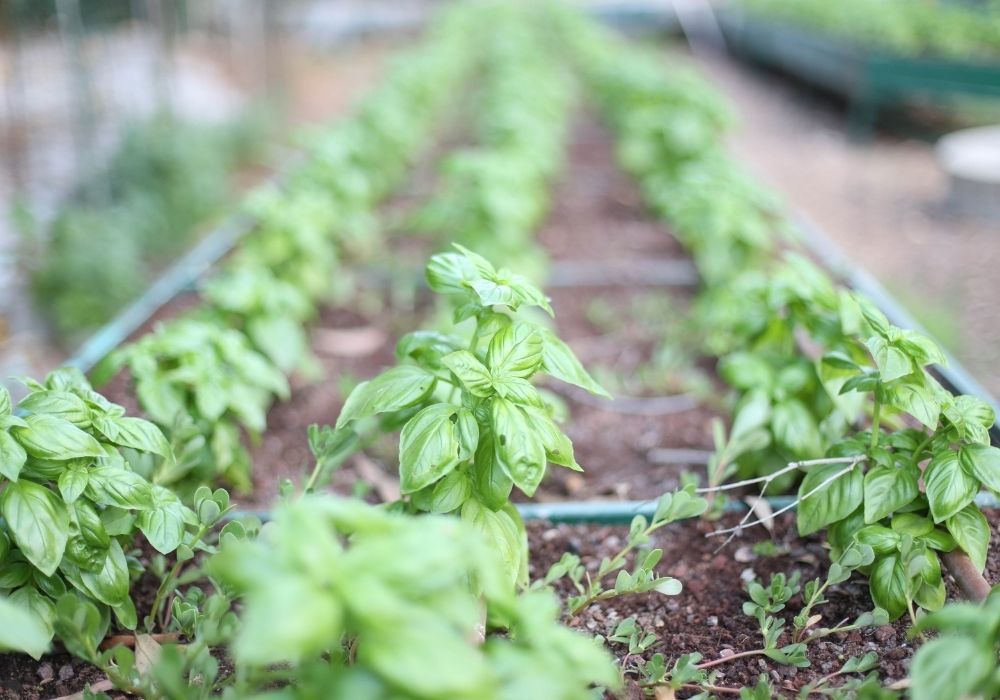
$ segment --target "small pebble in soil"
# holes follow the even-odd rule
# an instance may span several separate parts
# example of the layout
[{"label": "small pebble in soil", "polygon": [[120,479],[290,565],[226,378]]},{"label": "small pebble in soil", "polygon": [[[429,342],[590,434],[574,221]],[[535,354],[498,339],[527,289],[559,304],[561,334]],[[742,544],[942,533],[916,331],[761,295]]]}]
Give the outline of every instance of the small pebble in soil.
[{"label": "small pebble in soil", "polygon": [[753,569],[748,567],[741,572],[740,576],[741,580],[745,582],[749,582],[754,580],[758,577]]},{"label": "small pebble in soil", "polygon": [[71,664],[66,664],[61,666],[58,673],[59,679],[63,681],[69,680],[75,676],[75,670]]},{"label": "small pebble in soil", "polygon": [[733,557],[737,562],[743,563],[747,563],[755,560],[758,557],[753,552],[750,546],[745,545],[741,546],[734,552]]},{"label": "small pebble in soil", "polygon": [[706,621],[707,625],[713,627],[718,625],[718,616],[712,615],[707,617]]},{"label": "small pebble in soil", "polygon": [[874,634],[875,637],[879,642],[884,643],[894,639],[896,635],[893,626],[887,625],[878,628]]},{"label": "small pebble in soil", "polygon": [[50,681],[54,676],[54,671],[50,663],[44,663],[37,669],[37,673],[44,683],[45,682]]},{"label": "small pebble in soil", "polygon": [[733,649],[729,648],[723,648],[719,654],[719,658],[727,658],[733,656],[735,653]]}]

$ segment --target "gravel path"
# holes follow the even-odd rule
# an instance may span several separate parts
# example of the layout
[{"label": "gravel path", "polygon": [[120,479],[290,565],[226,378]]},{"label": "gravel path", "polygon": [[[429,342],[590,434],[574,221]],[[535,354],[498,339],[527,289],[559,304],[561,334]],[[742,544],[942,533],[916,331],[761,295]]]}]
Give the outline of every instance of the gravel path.
[{"label": "gravel path", "polygon": [[932,144],[880,134],[871,144],[852,144],[846,139],[844,107],[789,81],[742,65],[723,56],[699,56],[700,68],[730,100],[740,122],[730,138],[734,154],[805,216],[816,224],[856,261],[877,276],[995,396],[1000,394],[1000,321],[995,302],[1000,296],[1000,221],[956,219],[942,210],[949,182],[936,162]]}]

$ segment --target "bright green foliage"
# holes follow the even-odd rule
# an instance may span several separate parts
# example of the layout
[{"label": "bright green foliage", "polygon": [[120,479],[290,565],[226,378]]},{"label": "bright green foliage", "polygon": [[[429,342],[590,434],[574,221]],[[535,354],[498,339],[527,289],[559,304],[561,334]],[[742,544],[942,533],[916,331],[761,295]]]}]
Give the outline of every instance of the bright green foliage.
[{"label": "bright green foliage", "polygon": [[415,218],[414,226],[474,249],[490,259],[520,270],[533,279],[540,275],[546,253],[534,242],[534,231],[547,211],[551,180],[561,164],[572,93],[570,76],[543,24],[544,12],[529,6],[494,2],[480,12],[489,12],[491,29],[480,50],[483,54],[481,70],[477,73],[479,88],[477,111],[477,145],[448,156],[444,162],[441,190]]},{"label": "bright green foliage", "polygon": [[[518,700],[531,697],[575,699],[586,696],[592,683],[614,688],[618,679],[610,660],[598,644],[556,623],[557,606],[548,594],[537,592],[514,596],[506,573],[478,531],[455,519],[435,517],[414,518],[375,509],[358,502],[312,495],[280,508],[261,540],[225,547],[210,569],[244,596],[242,622],[232,650],[240,674],[230,697],[310,698],[317,697]],[[296,683],[284,687],[284,673],[277,664],[290,664]],[[484,636],[487,610],[490,627],[501,624],[507,634]]]},{"label": "bright green foliage", "polygon": [[[692,77],[669,75],[654,58],[565,14],[562,28],[605,115],[618,134],[620,162],[639,180],[647,199],[691,252],[704,284],[695,313],[709,351],[720,356],[720,376],[736,390],[732,432],[716,431],[718,453],[712,463],[711,483],[718,484],[737,466],[743,476],[773,473],[788,463],[827,457],[842,461],[810,466],[799,487],[798,527],[802,535],[829,527],[835,556],[856,541],[872,546],[875,561],[859,568],[869,577],[873,599],[894,618],[917,607],[939,609],[945,598],[938,553],[960,547],[982,568],[990,535],[986,521],[972,501],[980,488],[1000,486],[1000,450],[989,446],[988,430],[996,419],[990,406],[973,396],[950,396],[927,369],[946,360],[934,343],[918,333],[893,326],[869,301],[838,288],[827,274],[793,253],[776,265],[769,253],[783,225],[770,198],[750,183],[740,182],[720,150],[723,119],[717,99]],[[786,475],[772,485],[790,487],[794,472],[785,469]]]},{"label": "bright green foliage", "polygon": [[[567,597],[566,606],[568,615],[572,617],[597,601],[653,591],[665,595],[678,595],[682,590],[682,583],[673,577],[656,575],[655,570],[662,557],[662,549],[647,549],[652,533],[674,522],[702,515],[708,507],[707,501],[695,495],[693,485],[682,490],[664,493],[657,502],[657,506],[651,519],[639,514],[631,521],[625,546],[613,556],[602,559],[596,572],[588,572],[577,554],[565,553],[560,560],[551,566],[545,576],[532,584],[534,588],[548,587],[565,577],[577,592]],[[629,554],[638,551],[632,571],[626,569]],[[605,589],[605,582],[613,573],[615,577],[613,586]]]},{"label": "bright green foliage", "polygon": [[242,330],[254,347],[286,375],[298,370],[314,375],[318,372],[309,347],[309,341],[304,325],[315,312],[309,299],[295,284],[278,279],[268,268],[246,265],[233,267],[211,279],[202,290],[204,297],[223,317],[223,324]]},{"label": "bright green foliage", "polygon": [[[176,469],[176,463],[165,461],[151,475],[156,482],[178,485],[184,479],[188,490],[222,477],[243,490],[250,487],[250,458],[241,441],[241,427],[258,436],[266,427],[266,411],[275,398],[287,398],[289,390],[286,378],[268,359],[254,350],[242,333],[205,321],[182,318],[173,321],[117,352],[110,360],[113,366],[128,365],[138,398],[149,416],[163,428],[170,428],[189,416],[198,430],[189,440],[200,438],[200,458],[189,460],[190,472]],[[179,450],[188,450],[190,445],[178,445]]]},{"label": "bright green foliage", "polygon": [[913,2],[909,0],[840,0],[833,2],[822,0],[741,0],[740,5],[754,15],[807,28],[836,37],[863,48],[917,57],[936,56],[954,59],[977,60],[996,57],[1000,52],[1000,23],[996,22],[997,4],[993,2],[971,4],[940,2]]},{"label": "bright green foliage", "polygon": [[338,432],[359,430],[358,423],[377,415],[396,414],[383,426],[402,425],[400,444],[400,482],[411,510],[436,513],[456,512],[488,535],[512,579],[525,582],[527,553],[523,525],[508,499],[514,486],[529,496],[535,493],[549,463],[579,470],[570,441],[555,424],[553,408],[529,379],[541,372],[599,394],[604,394],[566,345],[550,330],[516,314],[523,305],[552,312],[545,295],[519,275],[495,267],[484,258],[457,245],[458,251],[433,256],[426,270],[429,287],[452,301],[456,322],[472,321],[471,331],[461,336],[420,331],[401,338],[396,350],[402,364],[356,387],[347,400],[335,426]]},{"label": "bright green foliage", "polygon": [[995,588],[982,605],[970,603],[955,603],[920,619],[913,629],[914,633],[930,630],[937,631],[937,636],[922,645],[915,655],[910,669],[911,685],[910,697],[914,700],[955,700],[974,697],[990,698],[1000,696],[1000,672],[997,667],[1000,654],[1000,589]]},{"label": "bright green foliage", "polygon": [[[194,546],[197,517],[172,491],[148,481],[133,469],[132,461],[142,456],[163,462],[172,459],[170,445],[155,424],[125,415],[125,410],[93,390],[79,371],[64,369],[50,374],[44,384],[28,380],[29,392],[13,413],[9,394],[0,388],[0,561],[0,589],[5,596],[4,607],[15,606],[32,617],[17,648],[36,654],[47,645],[37,643],[36,629],[43,629],[45,643],[56,633],[66,643],[59,626],[56,602],[66,595],[92,606],[99,634],[107,630],[112,611],[120,626],[134,630],[138,622],[130,591],[135,561],[128,555],[140,532],[156,550],[166,555],[183,546]],[[4,646],[15,646],[15,642],[5,639]]]}]

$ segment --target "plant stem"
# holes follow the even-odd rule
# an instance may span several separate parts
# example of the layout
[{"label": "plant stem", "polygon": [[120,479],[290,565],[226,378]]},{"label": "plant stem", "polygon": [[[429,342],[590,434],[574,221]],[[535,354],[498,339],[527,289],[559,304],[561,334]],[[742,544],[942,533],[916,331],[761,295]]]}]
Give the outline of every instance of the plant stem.
[{"label": "plant stem", "polygon": [[876,398],[874,402],[871,433],[870,450],[874,450],[878,446],[879,430],[880,416],[881,402]]},{"label": "plant stem", "polygon": [[710,661],[701,663],[696,665],[695,668],[702,669],[706,669],[732,661],[740,658],[744,658],[752,656],[761,655],[765,653],[765,649],[756,649],[748,651],[736,653],[730,656],[720,658]]}]

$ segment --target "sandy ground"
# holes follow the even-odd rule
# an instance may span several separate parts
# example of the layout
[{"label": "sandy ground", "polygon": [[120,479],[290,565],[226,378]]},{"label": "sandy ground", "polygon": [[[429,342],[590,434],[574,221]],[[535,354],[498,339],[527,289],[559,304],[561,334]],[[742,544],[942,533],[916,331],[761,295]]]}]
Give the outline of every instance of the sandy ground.
[{"label": "sandy ground", "polygon": [[1000,395],[1000,314],[995,303],[1000,294],[1000,222],[984,219],[960,219],[945,213],[948,179],[935,160],[933,144],[880,133],[870,144],[851,143],[846,136],[844,107],[793,82],[740,64],[723,55],[699,56],[700,68],[732,103],[739,121],[730,138],[732,152],[786,199],[787,204],[823,229],[848,255],[879,278],[994,396]]}]

